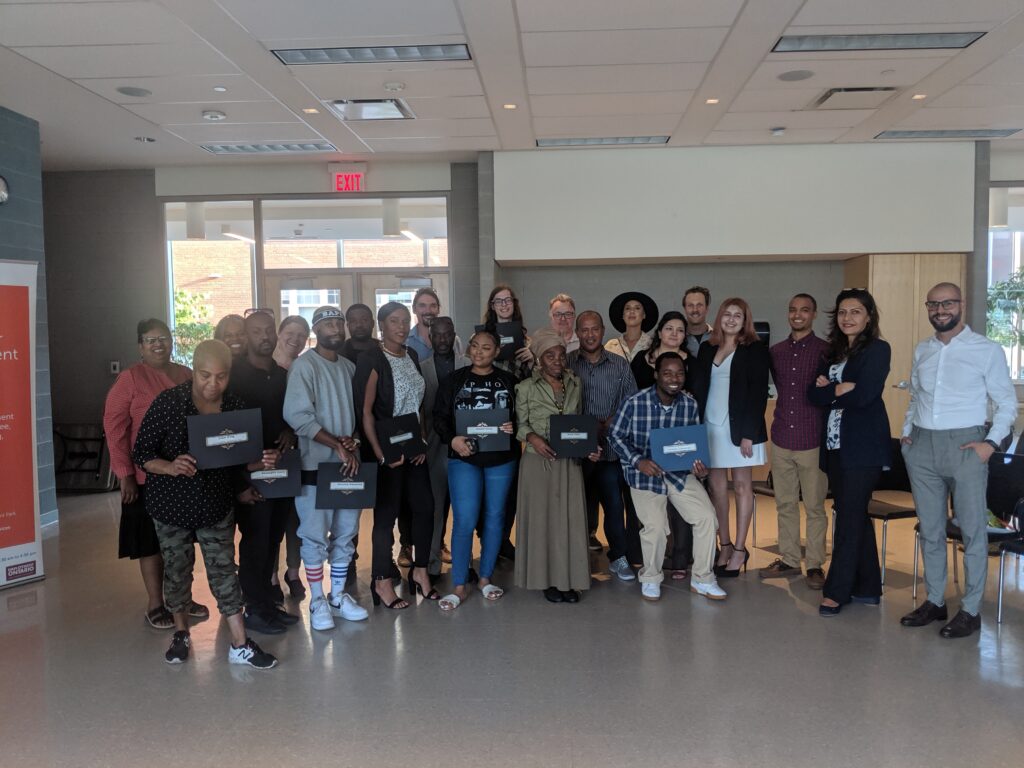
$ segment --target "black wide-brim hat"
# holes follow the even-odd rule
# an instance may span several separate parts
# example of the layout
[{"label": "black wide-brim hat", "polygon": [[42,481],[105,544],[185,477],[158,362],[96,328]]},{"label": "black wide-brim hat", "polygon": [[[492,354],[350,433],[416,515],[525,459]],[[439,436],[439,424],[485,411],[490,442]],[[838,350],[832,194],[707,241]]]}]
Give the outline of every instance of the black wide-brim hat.
[{"label": "black wide-brim hat", "polygon": [[655,301],[645,293],[631,291],[620,294],[613,299],[609,307],[609,319],[612,324],[620,333],[627,329],[623,319],[624,306],[628,301],[635,300],[641,303],[644,309],[645,317],[641,325],[642,331],[647,332],[656,327],[659,316],[659,310]]}]

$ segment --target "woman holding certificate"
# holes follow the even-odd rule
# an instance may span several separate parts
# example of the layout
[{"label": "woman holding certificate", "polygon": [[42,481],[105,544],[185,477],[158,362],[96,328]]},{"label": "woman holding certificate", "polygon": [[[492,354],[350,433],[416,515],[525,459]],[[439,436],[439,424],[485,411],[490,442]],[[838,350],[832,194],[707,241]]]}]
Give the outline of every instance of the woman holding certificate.
[{"label": "woman holding certificate", "polygon": [[416,592],[429,600],[438,600],[440,595],[431,585],[427,570],[433,533],[433,501],[420,416],[425,387],[416,352],[404,344],[410,332],[410,311],[401,303],[389,302],[380,308],[377,315],[381,336],[381,345],[364,351],[359,357],[354,381],[355,399],[366,441],[363,460],[379,462],[372,537],[372,573],[371,592],[374,604],[393,609],[406,609],[411,603],[398,597],[391,582],[394,543],[393,530],[402,504],[408,505],[411,512],[413,560],[408,576],[410,599]]},{"label": "woman holding certificate", "polygon": [[[521,462],[518,489],[515,584],[526,589],[543,590],[545,598],[551,602],[578,603],[581,591],[590,586],[590,567],[588,551],[588,529],[581,469],[574,459],[557,457],[550,445],[550,420],[553,415],[579,414],[581,406],[580,380],[566,367],[565,340],[555,330],[545,328],[537,332],[531,342],[531,351],[538,362],[531,376],[516,387],[517,438],[527,444]],[[591,453],[588,459],[597,460],[599,453]]]},{"label": "woman holding certificate", "polygon": [[[749,558],[745,543],[753,512],[752,467],[764,464],[767,433],[764,415],[768,396],[769,352],[756,335],[749,306],[742,298],[728,298],[721,304],[709,339],[702,344],[691,369],[691,389],[699,405],[703,422],[707,425],[710,457],[710,490],[718,518],[720,550],[715,569],[717,576],[736,577]],[[731,470],[736,504],[736,542],[730,541],[728,476]]]},{"label": "woman holding certificate", "polygon": [[466,349],[472,365],[457,370],[441,382],[433,413],[434,430],[448,447],[448,480],[452,505],[452,572],[453,593],[442,598],[439,604],[442,610],[453,611],[467,598],[466,584],[472,555],[472,538],[483,508],[482,545],[479,566],[479,582],[481,593],[487,600],[498,600],[504,591],[491,583],[503,535],[504,514],[506,499],[516,473],[516,461],[519,445],[511,441],[515,420],[514,397],[516,383],[512,374],[493,366],[500,347],[499,338],[488,329],[473,334]]}]

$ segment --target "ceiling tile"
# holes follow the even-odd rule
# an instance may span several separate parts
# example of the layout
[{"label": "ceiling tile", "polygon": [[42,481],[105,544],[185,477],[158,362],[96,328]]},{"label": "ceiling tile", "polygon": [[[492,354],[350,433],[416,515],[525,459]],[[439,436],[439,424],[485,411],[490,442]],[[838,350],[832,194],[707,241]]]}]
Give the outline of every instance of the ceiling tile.
[{"label": "ceiling tile", "polygon": [[[914,84],[948,61],[947,57],[922,59],[889,59],[885,58],[848,60],[844,59],[822,59],[807,61],[772,61],[763,63],[747,83],[747,90],[782,88],[794,88],[807,89],[816,85],[824,89],[836,87],[903,86]],[[778,80],[778,75],[791,70],[808,70],[814,73],[812,77],[802,81],[790,82]],[[882,73],[892,69],[891,73]]]},{"label": "ceiling tile", "polygon": [[612,115],[663,114],[682,115],[694,91],[670,91],[655,93],[629,93],[546,95],[535,95],[530,98],[530,110],[533,117],[599,116]]},{"label": "ceiling tile", "polygon": [[976,85],[1003,85],[1024,83],[1024,55],[1011,55],[1002,58],[966,80],[965,84]]},{"label": "ceiling tile", "polygon": [[396,96],[383,88],[385,82],[396,81],[404,83],[404,88],[399,95],[403,98],[429,97],[480,96],[483,92],[476,70],[471,66],[456,68],[424,68],[391,72],[364,69],[359,65],[311,65],[290,68],[296,78],[305,85],[319,98],[324,100],[343,99],[360,99]]},{"label": "ceiling tile", "polygon": [[836,110],[777,112],[743,112],[726,114],[715,128],[720,131],[767,130],[774,127],[785,127],[789,129],[823,129],[848,128],[858,124],[872,115],[875,110],[851,110]]},{"label": "ceiling tile", "polygon": [[265,124],[253,123],[242,125],[228,125],[211,123],[204,125],[186,125],[164,126],[165,130],[187,141],[195,143],[205,143],[209,142],[232,143],[290,141],[310,141],[323,140],[323,137],[303,123],[275,123]]},{"label": "ceiling tile", "polygon": [[533,118],[537,137],[616,137],[662,135],[669,135],[678,124],[679,115],[572,117]]},{"label": "ceiling tile", "polygon": [[532,94],[585,94],[671,91],[676,90],[696,90],[707,70],[707,63],[676,63],[667,64],[607,66],[580,66],[527,68],[526,73],[528,91]]},{"label": "ceiling tile", "polygon": [[461,138],[385,138],[366,141],[375,152],[401,153],[414,152],[484,151],[491,151],[501,149],[497,137],[465,137]]},{"label": "ceiling tile", "polygon": [[516,6],[521,30],[525,32],[542,31],[642,29],[657,29],[695,27],[727,27],[732,24],[742,4],[742,0],[636,0],[629,4],[629,12],[625,13],[620,3],[596,3],[591,0],[517,0]]},{"label": "ceiling tile", "polygon": [[966,85],[957,86],[939,97],[929,101],[928,108],[984,107],[982,108],[1005,106],[1024,106],[1024,82],[1004,86]]},{"label": "ceiling tile", "polygon": [[219,4],[255,37],[260,40],[287,38],[322,38],[326,29],[343,30],[346,38],[367,37],[386,37],[407,35],[424,36],[463,33],[453,0],[329,0],[291,0],[284,2],[277,0],[219,0]]},{"label": "ceiling tile", "polygon": [[526,33],[522,35],[524,60],[528,67],[596,65],[621,65],[643,63],[710,62],[718,50],[729,28],[715,28],[699,29],[657,29],[614,31],[583,31]]},{"label": "ceiling tile", "polygon": [[828,143],[834,141],[846,133],[846,128],[816,129],[787,130],[784,136],[774,137],[767,131],[714,131],[705,138],[704,144],[723,145],[794,144],[809,143]]},{"label": "ceiling tile", "polygon": [[496,135],[495,127],[489,118],[449,120],[427,120],[353,121],[345,124],[361,138],[421,138],[470,137],[492,136]]},{"label": "ceiling tile", "polygon": [[188,27],[154,2],[93,2],[88,4],[46,3],[0,5],[0,45],[11,47],[73,45],[100,45],[142,43],[197,42],[197,37]]},{"label": "ceiling tile", "polygon": [[[140,77],[85,79],[75,80],[77,84],[118,104],[189,102],[258,101],[270,98],[270,94],[246,75],[213,75],[208,76]],[[153,95],[145,97],[130,97],[119,93],[116,89],[123,86],[140,87],[151,91]],[[213,86],[222,86],[228,89],[224,94],[213,91]]]},{"label": "ceiling tile", "polygon": [[48,47],[15,48],[16,52],[58,74],[71,79],[90,78],[135,77],[178,75],[231,74],[239,72],[235,66],[211,47],[204,44],[185,46],[169,44],[139,45]]},{"label": "ceiling tile", "polygon": [[409,98],[404,100],[418,119],[453,119],[490,117],[490,111],[486,99],[482,96],[467,96],[463,97]]},{"label": "ceiling tile", "polygon": [[730,112],[763,112],[797,110],[805,108],[822,96],[827,89],[823,88],[775,88],[759,90],[746,90],[739,94],[729,107]]},{"label": "ceiling tile", "polygon": [[1024,128],[1024,106],[1007,106],[987,109],[923,108],[916,111],[898,124],[900,128],[958,129],[973,128]]},{"label": "ceiling tile", "polygon": [[300,122],[299,118],[277,101],[249,101],[246,102],[138,104],[124,106],[128,109],[143,118],[160,125],[208,125],[212,122],[202,119],[202,112],[207,109],[225,112],[227,116],[220,124]]},{"label": "ceiling tile", "polygon": [[914,25],[924,20],[935,23],[969,23],[975,21],[1003,21],[1022,11],[1020,0],[973,0],[966,2],[958,0],[860,0],[853,2],[842,0],[808,0],[793,21],[793,25],[822,26],[830,25],[885,24]]}]

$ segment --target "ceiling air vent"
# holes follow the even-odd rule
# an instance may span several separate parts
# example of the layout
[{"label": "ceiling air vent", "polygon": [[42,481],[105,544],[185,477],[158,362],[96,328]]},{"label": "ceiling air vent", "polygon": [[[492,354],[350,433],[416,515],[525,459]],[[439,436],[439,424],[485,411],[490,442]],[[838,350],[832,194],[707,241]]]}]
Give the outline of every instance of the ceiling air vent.
[{"label": "ceiling air vent", "polygon": [[301,153],[317,153],[336,152],[337,148],[329,142],[320,141],[316,142],[272,142],[264,143],[204,144],[198,145],[203,149],[213,154],[222,155],[280,154]]},{"label": "ceiling air vent", "polygon": [[852,88],[832,88],[827,91],[811,105],[811,109],[831,110],[854,109],[872,109],[880,107],[897,89],[893,87],[854,87]]}]

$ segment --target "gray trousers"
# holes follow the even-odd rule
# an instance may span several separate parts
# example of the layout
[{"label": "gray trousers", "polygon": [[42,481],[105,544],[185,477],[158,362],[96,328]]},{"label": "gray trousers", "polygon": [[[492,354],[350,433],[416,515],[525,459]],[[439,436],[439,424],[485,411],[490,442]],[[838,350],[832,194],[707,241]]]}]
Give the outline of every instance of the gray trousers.
[{"label": "gray trousers", "polygon": [[986,431],[983,426],[946,430],[927,430],[915,426],[911,433],[912,444],[902,448],[910,479],[920,527],[928,600],[936,605],[943,605],[947,578],[946,526],[948,514],[948,497],[952,494],[955,517],[963,535],[965,583],[961,609],[973,615],[979,614],[987,576],[988,563],[987,514],[986,496],[988,469],[973,449],[961,449],[960,445],[985,439]]}]

